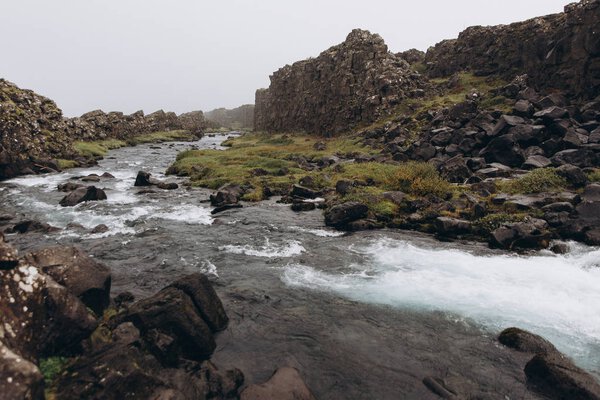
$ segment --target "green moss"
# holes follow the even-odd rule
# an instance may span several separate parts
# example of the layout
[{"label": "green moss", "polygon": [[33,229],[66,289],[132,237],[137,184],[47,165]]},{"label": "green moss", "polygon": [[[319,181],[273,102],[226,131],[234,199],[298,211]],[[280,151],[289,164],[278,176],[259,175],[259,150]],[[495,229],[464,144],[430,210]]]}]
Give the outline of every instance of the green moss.
[{"label": "green moss", "polygon": [[79,165],[78,164],[76,161],[73,160],[59,159],[57,160],[59,168],[62,170],[66,169],[75,168]]},{"label": "green moss", "polygon": [[127,145],[127,143],[123,141],[115,139],[109,139],[109,140],[86,142],[80,141],[74,142],[73,147],[78,154],[85,157],[102,157],[106,155],[109,150],[118,148],[123,147]]},{"label": "green moss", "polygon": [[498,186],[501,191],[514,194],[528,194],[546,192],[554,192],[564,190],[567,185],[567,183],[565,179],[557,174],[555,168],[539,168],[531,171],[519,178],[499,182]]},{"label": "green moss", "polygon": [[586,174],[590,182],[600,182],[600,168],[596,168]]},{"label": "green moss", "polygon": [[175,130],[173,131],[162,131],[146,134],[135,136],[128,140],[128,144],[134,144],[155,143],[171,141],[191,141],[196,139],[189,131],[183,130]]},{"label": "green moss", "polygon": [[70,359],[63,357],[48,357],[50,358],[41,359],[39,363],[39,367],[44,377],[47,386],[51,385],[51,384],[65,368]]}]

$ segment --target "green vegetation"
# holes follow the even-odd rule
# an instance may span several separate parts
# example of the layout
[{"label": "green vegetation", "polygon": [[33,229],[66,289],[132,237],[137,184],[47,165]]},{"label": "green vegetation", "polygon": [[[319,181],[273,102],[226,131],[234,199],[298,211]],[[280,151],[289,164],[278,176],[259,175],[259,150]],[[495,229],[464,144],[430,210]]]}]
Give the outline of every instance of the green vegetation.
[{"label": "green vegetation", "polygon": [[590,182],[600,182],[600,168],[596,168],[586,174]]},{"label": "green vegetation", "polygon": [[108,152],[110,150],[126,146],[128,144],[123,141],[115,139],[109,139],[109,140],[86,142],[80,141],[74,142],[73,146],[76,152],[82,156],[87,157],[101,157],[105,156]]},{"label": "green vegetation", "polygon": [[163,131],[146,134],[135,136],[128,140],[128,144],[132,144],[157,143],[169,141],[190,141],[195,139],[195,137],[185,130],[175,130],[173,131]]},{"label": "green vegetation", "polygon": [[51,357],[49,358],[41,359],[39,365],[40,370],[42,373],[47,386],[49,386],[64,369],[70,359],[63,357]]},{"label": "green vegetation", "polygon": [[59,159],[57,161],[58,165],[61,170],[67,169],[74,168],[78,166],[78,163],[75,161],[73,160]]},{"label": "green vegetation", "polygon": [[531,171],[519,178],[505,181],[499,183],[499,188],[504,192],[515,194],[529,194],[545,192],[554,192],[563,190],[568,185],[565,179],[557,174],[555,168],[539,168]]},{"label": "green vegetation", "polygon": [[527,214],[521,213],[493,213],[485,216],[481,218],[474,223],[477,227],[487,232],[491,232],[498,228],[504,224],[514,222],[520,222],[524,220],[527,216]]}]

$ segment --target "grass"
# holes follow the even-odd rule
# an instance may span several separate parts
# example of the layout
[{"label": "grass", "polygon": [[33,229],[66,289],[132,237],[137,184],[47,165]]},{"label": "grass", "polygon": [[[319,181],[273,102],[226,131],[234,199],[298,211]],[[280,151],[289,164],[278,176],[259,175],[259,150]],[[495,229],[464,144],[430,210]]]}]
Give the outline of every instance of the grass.
[{"label": "grass", "polygon": [[171,141],[190,141],[196,138],[186,130],[174,130],[172,131],[162,131],[156,132],[135,136],[128,140],[128,144],[134,144],[157,143]]},{"label": "grass", "polygon": [[498,183],[499,189],[504,192],[514,194],[530,194],[546,192],[555,192],[564,190],[567,185],[567,183],[565,179],[557,174],[554,168],[539,168],[531,171],[521,177],[512,180],[502,181]]},{"label": "grass", "polygon": [[80,155],[86,157],[104,157],[108,152],[110,150],[126,146],[128,144],[123,141],[115,139],[110,139],[108,140],[87,142],[79,141],[74,142],[73,146],[76,152]]},{"label": "grass", "polygon": [[39,365],[40,370],[42,373],[47,386],[50,386],[51,384],[58,376],[64,369],[70,359],[63,357],[48,357],[50,358],[41,359]]},{"label": "grass", "polygon": [[507,223],[516,222],[520,222],[524,220],[528,215],[523,213],[493,213],[485,216],[475,221],[475,226],[487,232],[491,232],[498,228]]},{"label": "grass", "polygon": [[78,163],[75,161],[73,160],[59,159],[57,161],[58,165],[61,170],[67,169],[74,168],[78,166]]},{"label": "grass", "polygon": [[591,171],[587,173],[588,180],[593,183],[596,182],[600,182],[600,168],[596,168]]}]

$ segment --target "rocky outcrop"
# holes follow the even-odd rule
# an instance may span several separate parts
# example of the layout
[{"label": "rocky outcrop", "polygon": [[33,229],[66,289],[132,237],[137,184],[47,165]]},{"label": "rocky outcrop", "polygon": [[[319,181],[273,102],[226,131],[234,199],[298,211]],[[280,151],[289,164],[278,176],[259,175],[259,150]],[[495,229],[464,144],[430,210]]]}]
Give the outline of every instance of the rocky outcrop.
[{"label": "rocky outcrop", "polygon": [[433,77],[448,76],[462,70],[469,70],[478,75],[499,75],[509,79],[516,74],[526,73],[531,77],[532,83],[536,88],[545,90],[558,89],[572,96],[594,98],[600,91],[600,35],[597,28],[600,23],[600,0],[583,0],[579,2],[567,5],[562,13],[536,18],[514,24],[487,27],[479,26],[471,27],[460,33],[458,39],[442,41],[428,50],[425,59],[428,74]]},{"label": "rocky outcrop", "polygon": [[327,135],[345,131],[361,123],[373,122],[407,97],[420,95],[421,79],[418,73],[411,71],[408,63],[398,56],[389,52],[387,46],[379,35],[357,29],[349,34],[346,41],[325,51],[315,58],[297,62],[282,68],[272,75],[269,88],[260,90],[256,93],[255,130],[297,132],[302,131]]},{"label": "rocky outcrop", "polygon": [[216,125],[230,129],[253,129],[254,125],[254,110],[255,108],[253,104],[247,104],[233,109],[220,108],[205,113],[206,119],[210,122],[214,122]]},{"label": "rocky outcrop", "polygon": [[58,158],[66,158],[73,153],[71,148],[72,138],[68,133],[67,125],[61,111],[53,101],[28,90],[21,89],[4,79],[0,79],[0,180],[10,178],[24,173],[45,172],[58,169],[56,163],[51,160]]}]

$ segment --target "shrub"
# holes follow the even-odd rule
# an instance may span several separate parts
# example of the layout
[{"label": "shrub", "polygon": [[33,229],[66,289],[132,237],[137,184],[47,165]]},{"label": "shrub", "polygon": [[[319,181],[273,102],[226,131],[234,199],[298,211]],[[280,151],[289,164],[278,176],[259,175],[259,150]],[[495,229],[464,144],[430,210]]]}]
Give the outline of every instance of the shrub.
[{"label": "shrub", "polygon": [[567,184],[566,180],[557,174],[555,168],[542,168],[533,170],[518,178],[511,180],[500,182],[499,186],[502,191],[510,193],[517,193],[528,194],[545,192],[560,191],[564,189]]}]

